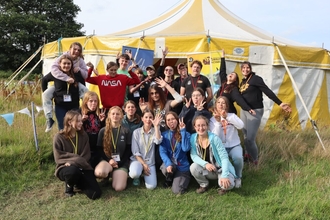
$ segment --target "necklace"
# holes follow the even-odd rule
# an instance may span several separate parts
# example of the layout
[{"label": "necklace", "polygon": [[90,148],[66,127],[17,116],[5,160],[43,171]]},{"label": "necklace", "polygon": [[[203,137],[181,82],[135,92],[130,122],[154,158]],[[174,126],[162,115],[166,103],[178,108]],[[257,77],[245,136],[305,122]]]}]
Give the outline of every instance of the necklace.
[{"label": "necklace", "polygon": [[241,93],[242,93],[246,90],[248,89],[249,85],[248,83],[251,77],[252,77],[252,72],[249,77],[245,83],[241,86],[239,90],[240,92]]}]

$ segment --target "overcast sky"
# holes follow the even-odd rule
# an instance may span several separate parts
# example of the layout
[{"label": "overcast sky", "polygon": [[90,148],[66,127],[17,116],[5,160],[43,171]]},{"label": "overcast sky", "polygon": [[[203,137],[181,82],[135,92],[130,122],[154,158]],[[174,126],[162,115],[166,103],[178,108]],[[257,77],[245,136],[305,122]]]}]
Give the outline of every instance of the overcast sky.
[{"label": "overcast sky", "polygon": [[[274,1],[266,0],[249,0],[245,1],[241,0],[219,0],[225,7],[242,19],[251,24],[270,33],[310,46],[321,47],[323,43],[325,48],[330,50],[330,0],[280,0]],[[77,21],[84,24],[83,30],[87,35],[95,33],[97,35],[104,35],[127,29],[154,19],[169,9],[181,0],[125,0],[121,1],[107,0],[74,0],[74,3],[78,5],[81,10],[77,17]]]}]

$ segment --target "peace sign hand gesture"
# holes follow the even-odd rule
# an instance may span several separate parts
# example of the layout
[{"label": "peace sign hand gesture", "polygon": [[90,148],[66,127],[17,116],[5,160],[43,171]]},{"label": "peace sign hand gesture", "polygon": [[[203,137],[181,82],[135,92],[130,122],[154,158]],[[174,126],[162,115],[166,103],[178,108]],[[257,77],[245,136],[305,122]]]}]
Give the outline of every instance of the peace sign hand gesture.
[{"label": "peace sign hand gesture", "polygon": [[165,50],[162,50],[163,56],[166,57],[168,53],[168,47],[165,47]]},{"label": "peace sign hand gesture", "polygon": [[179,117],[179,126],[180,130],[185,128],[185,124],[183,120],[183,116],[181,119]]},{"label": "peace sign hand gesture", "polygon": [[106,110],[107,109],[104,108],[100,109],[100,112],[99,117],[100,121],[104,121],[105,117],[105,114]]},{"label": "peace sign hand gesture", "polygon": [[189,108],[191,104],[191,99],[190,97],[188,101],[186,97],[185,99],[186,107]]},{"label": "peace sign hand gesture", "polygon": [[204,104],[207,102],[204,101],[200,103],[200,104],[196,106],[197,111],[200,111],[204,109]]}]

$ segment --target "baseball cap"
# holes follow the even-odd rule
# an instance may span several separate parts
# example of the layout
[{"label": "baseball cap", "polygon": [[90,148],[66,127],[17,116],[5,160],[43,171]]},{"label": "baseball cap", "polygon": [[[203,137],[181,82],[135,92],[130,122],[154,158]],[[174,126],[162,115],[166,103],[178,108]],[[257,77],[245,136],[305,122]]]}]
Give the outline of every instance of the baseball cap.
[{"label": "baseball cap", "polygon": [[151,69],[155,71],[155,69],[153,65],[148,65],[150,66],[146,67],[146,70]]},{"label": "baseball cap", "polygon": [[177,65],[177,69],[179,70],[183,65],[184,67],[187,66],[183,63],[181,63]]}]

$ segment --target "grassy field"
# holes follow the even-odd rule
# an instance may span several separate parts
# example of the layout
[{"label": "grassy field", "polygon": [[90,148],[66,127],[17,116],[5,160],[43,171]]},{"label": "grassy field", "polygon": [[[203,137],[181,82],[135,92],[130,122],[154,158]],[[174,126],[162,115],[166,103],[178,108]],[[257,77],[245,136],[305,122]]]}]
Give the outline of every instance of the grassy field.
[{"label": "grassy field", "polygon": [[[123,192],[115,192],[110,186],[102,187],[103,193],[101,199],[94,201],[89,200],[85,195],[78,194],[70,198],[64,196],[64,183],[53,176],[55,166],[52,153],[52,138],[56,131],[55,127],[51,133],[44,133],[45,125],[45,120],[42,111],[36,118],[39,145],[40,151],[36,151],[34,143],[31,118],[23,114],[15,113],[13,126],[8,126],[4,119],[0,118],[0,209],[0,219],[160,219],[307,219],[328,219],[330,215],[330,193],[329,158],[330,129],[326,127],[320,128],[320,134],[328,151],[322,149],[313,130],[307,129],[303,131],[291,131],[279,129],[272,129],[260,132],[257,139],[260,150],[260,163],[257,168],[246,163],[243,171],[242,188],[233,190],[222,197],[217,194],[216,182],[212,182],[210,190],[201,195],[196,194],[197,182],[192,179],[188,193],[178,196],[171,193],[170,189],[163,189],[161,185],[163,178],[159,172],[159,187],[152,191],[146,190],[143,186],[134,187],[129,179],[128,188]],[[14,112],[26,107],[30,107],[30,101],[23,101],[14,97],[6,101],[0,98],[0,114]],[[36,95],[32,99],[37,105],[41,105],[40,95]]]}]

